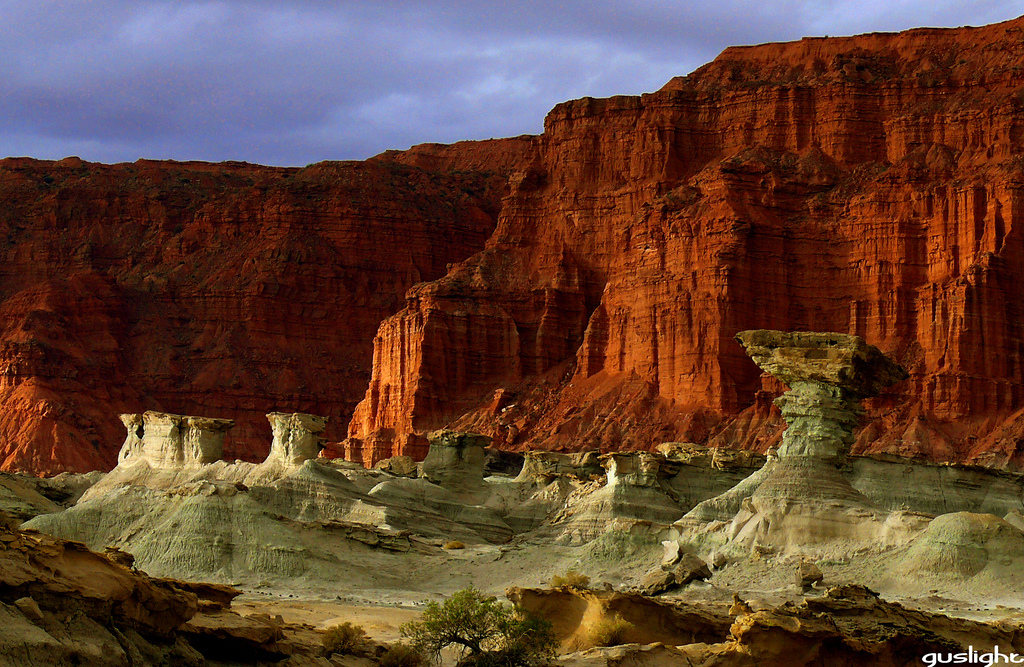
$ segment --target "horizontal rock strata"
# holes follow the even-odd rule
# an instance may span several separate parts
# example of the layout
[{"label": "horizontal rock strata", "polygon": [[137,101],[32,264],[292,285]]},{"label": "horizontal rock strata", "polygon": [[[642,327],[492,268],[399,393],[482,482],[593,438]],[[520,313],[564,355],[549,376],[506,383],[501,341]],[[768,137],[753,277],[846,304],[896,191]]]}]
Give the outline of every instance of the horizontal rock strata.
[{"label": "horizontal rock strata", "polygon": [[715,61],[647,96],[576,100],[556,106],[546,119],[537,159],[510,179],[510,192],[486,249],[456,266],[443,278],[411,289],[404,310],[385,321],[377,333],[371,384],[348,429],[352,437],[393,442],[443,426],[487,433],[503,448],[560,450],[652,448],[662,441],[691,441],[765,450],[777,444],[783,424],[770,402],[785,389],[776,381],[766,383],[732,336],[745,329],[838,331],[862,336],[907,369],[911,379],[866,405],[869,422],[853,444],[855,453],[891,453],[1012,467],[1024,460],[1020,411],[1024,404],[1021,310],[1024,269],[1020,91],[1024,84],[1020,20],[980,28],[932,29],[726,49]]},{"label": "horizontal rock strata", "polygon": [[0,229],[8,243],[0,253],[0,436],[0,469],[48,473],[113,468],[121,438],[117,413],[161,412],[222,415],[238,422],[224,444],[225,456],[260,462],[267,454],[264,414],[273,410],[310,412],[333,417],[325,436],[340,441],[353,407],[365,392],[372,360],[372,340],[381,320],[403,308],[405,292],[414,284],[443,276],[447,266],[481,250],[494,225],[509,170],[531,150],[530,138],[475,143],[463,150],[424,147],[411,156],[391,155],[365,162],[324,162],[302,168],[264,167],[240,163],[156,162],[104,165],[71,158],[57,162],[13,158],[0,160]]}]

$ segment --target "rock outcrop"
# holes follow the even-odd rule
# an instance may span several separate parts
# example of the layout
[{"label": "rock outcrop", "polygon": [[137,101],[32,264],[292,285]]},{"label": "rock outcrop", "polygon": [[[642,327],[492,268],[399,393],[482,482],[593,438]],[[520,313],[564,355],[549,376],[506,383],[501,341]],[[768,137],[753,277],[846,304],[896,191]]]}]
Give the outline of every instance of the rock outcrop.
[{"label": "rock outcrop", "polygon": [[19,664],[73,664],[77,661],[92,664],[133,665],[129,651],[148,648],[156,654],[176,654],[183,664],[202,664],[201,655],[182,641],[159,648],[153,644],[167,644],[176,629],[195,615],[198,608],[196,595],[131,570],[87,549],[81,544],[9,527],[5,517],[0,517],[0,612],[4,619],[0,636],[0,656]]},{"label": "rock outcrop", "polygon": [[273,438],[267,461],[278,461],[285,465],[292,466],[300,465],[305,461],[317,458],[324,443],[322,434],[326,428],[328,420],[324,417],[302,413],[275,413],[267,414],[267,418],[270,422]]},{"label": "rock outcrop", "polygon": [[785,387],[762,377],[732,338],[743,329],[836,330],[868,339],[909,371],[911,379],[868,404],[868,423],[852,446],[855,453],[889,452],[929,459],[1014,467],[1021,463],[1024,392],[1020,303],[1024,302],[1020,90],[1024,83],[1023,19],[981,28],[935,29],[729,48],[715,61],[647,96],[576,100],[556,106],[546,118],[536,160],[515,174],[496,229],[483,251],[409,292],[405,309],[384,322],[376,335],[373,378],[348,430],[353,438],[396,443],[442,426],[490,434],[502,448],[557,450],[650,448],[670,439],[766,450],[778,442],[783,423],[770,403]]},{"label": "rock outcrop", "polygon": [[732,621],[725,613],[710,606],[655,600],[639,594],[567,588],[549,589],[530,589],[514,587],[506,590],[506,596],[518,606],[550,622],[563,651],[576,651],[594,646],[593,629],[604,621],[616,618],[629,625],[622,642],[644,643],[659,642],[672,645],[698,643],[712,644],[725,640]]},{"label": "rock outcrop", "polygon": [[144,459],[152,468],[168,468],[197,467],[221,460],[223,455],[223,444],[226,434],[235,424],[234,420],[169,414],[148,411],[142,414],[123,414],[119,416],[127,431],[127,436],[118,455],[118,463],[132,464]]},{"label": "rock outcrop", "polygon": [[729,629],[727,639],[682,645],[680,641],[592,649],[563,656],[560,663],[568,667],[607,667],[624,664],[651,667],[659,665],[700,665],[704,667],[809,667],[825,664],[838,667],[903,667],[907,665],[963,663],[971,659],[978,664],[993,664],[993,654],[997,648],[1002,656],[1024,653],[1017,624],[991,624],[913,610],[883,599],[863,586],[850,585],[830,588],[823,596],[808,598],[798,605],[788,603],[773,608],[739,614]]},{"label": "rock outcrop", "polygon": [[132,568],[130,555],[110,548],[106,555],[90,551],[82,544],[12,527],[0,512],[0,666],[93,664],[102,667],[129,667],[135,665],[177,665],[198,667],[230,656],[231,664],[265,665],[295,656],[295,664],[323,664],[316,661],[324,654],[320,635],[309,626],[297,626],[262,615],[241,616],[230,609],[231,600],[242,592],[227,585],[154,578]]},{"label": "rock outcrop", "polygon": [[422,475],[426,480],[453,491],[472,491],[479,488],[483,484],[486,457],[485,449],[490,443],[490,438],[478,434],[441,430],[429,434],[429,451],[423,461]]}]

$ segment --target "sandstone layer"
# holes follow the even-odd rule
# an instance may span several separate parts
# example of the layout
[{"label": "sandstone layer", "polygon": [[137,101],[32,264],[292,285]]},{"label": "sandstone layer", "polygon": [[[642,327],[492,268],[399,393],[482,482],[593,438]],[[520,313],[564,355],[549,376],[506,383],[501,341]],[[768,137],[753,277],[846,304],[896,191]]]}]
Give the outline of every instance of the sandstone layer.
[{"label": "sandstone layer", "polygon": [[489,434],[503,448],[609,451],[650,447],[672,439],[767,450],[779,440],[783,424],[770,402],[786,388],[762,376],[732,337],[745,328],[834,331],[860,335],[908,370],[911,379],[873,401],[852,450],[1013,467],[1024,461],[1021,325],[1024,320],[1023,150],[1024,19],[981,28],[934,29],[731,48],[706,66],[643,97],[586,98],[557,105],[547,117],[535,160],[512,176],[496,230],[483,251],[453,267],[445,277],[410,289],[405,309],[383,322],[375,339],[373,377],[348,429],[350,437],[372,443],[383,459],[431,429],[446,426]]},{"label": "sandstone layer", "polygon": [[238,422],[223,444],[226,456],[261,461],[269,441],[264,414],[275,410],[312,412],[332,417],[325,436],[337,442],[369,379],[373,336],[381,320],[401,309],[409,286],[444,276],[448,265],[479,251],[494,228],[509,169],[531,148],[529,138],[480,143],[465,152],[422,149],[413,156],[387,155],[368,162],[323,162],[299,169],[232,163],[139,162],[106,166],[70,158],[55,163],[17,158],[0,160],[0,231],[6,240],[0,263],[0,469],[42,472],[108,470],[115,464],[121,427],[116,414],[146,411],[205,414]]}]

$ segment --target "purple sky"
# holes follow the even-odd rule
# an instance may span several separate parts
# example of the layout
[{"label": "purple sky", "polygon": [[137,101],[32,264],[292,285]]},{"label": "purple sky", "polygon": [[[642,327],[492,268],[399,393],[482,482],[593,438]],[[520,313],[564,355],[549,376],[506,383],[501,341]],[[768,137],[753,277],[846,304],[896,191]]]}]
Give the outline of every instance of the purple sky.
[{"label": "purple sky", "polygon": [[576,97],[647,93],[711,60],[726,46],[928,26],[982,25],[1014,18],[1024,10],[1021,0],[762,0],[583,2],[460,0],[456,2],[285,0],[171,2],[96,0],[0,0],[0,156],[23,155],[54,160],[69,155],[104,162],[162,159],[236,160],[279,165],[301,165],[327,159],[361,159],[390,148],[403,149],[420,142],[447,142],[541,132],[544,115],[556,103]]}]

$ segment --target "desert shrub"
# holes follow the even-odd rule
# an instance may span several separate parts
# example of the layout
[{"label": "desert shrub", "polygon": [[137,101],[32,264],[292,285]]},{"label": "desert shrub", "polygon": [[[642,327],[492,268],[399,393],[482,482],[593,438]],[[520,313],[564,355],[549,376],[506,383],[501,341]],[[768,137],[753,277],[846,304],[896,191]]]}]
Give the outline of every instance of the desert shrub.
[{"label": "desert shrub", "polygon": [[460,652],[460,665],[473,665],[477,667],[526,667],[543,663],[554,654],[555,640],[550,623],[526,612],[520,608],[499,603],[496,598],[487,596],[471,587],[457,592],[440,604],[432,602],[427,605],[420,620],[404,624],[399,629],[415,649],[437,661],[442,650],[450,646],[456,647]]},{"label": "desert shrub", "polygon": [[589,577],[575,570],[570,569],[563,575],[556,575],[551,578],[551,588],[557,588],[564,587],[576,589],[584,589],[588,588],[590,581]]},{"label": "desert shrub", "polygon": [[347,621],[339,625],[332,626],[325,631],[322,642],[329,653],[350,654],[359,654],[365,651],[369,645],[369,640],[363,628]]},{"label": "desert shrub", "polygon": [[384,654],[379,658],[379,667],[423,667],[427,662],[425,656],[413,647],[408,645],[399,643],[390,646]]},{"label": "desert shrub", "polygon": [[623,643],[628,632],[633,629],[633,625],[627,621],[621,618],[617,613],[612,616],[604,618],[592,625],[588,632],[588,636],[592,644],[596,646],[616,646]]},{"label": "desert shrub", "polygon": [[444,549],[452,550],[465,548],[465,544],[460,541],[452,540],[447,542],[443,546]]}]

